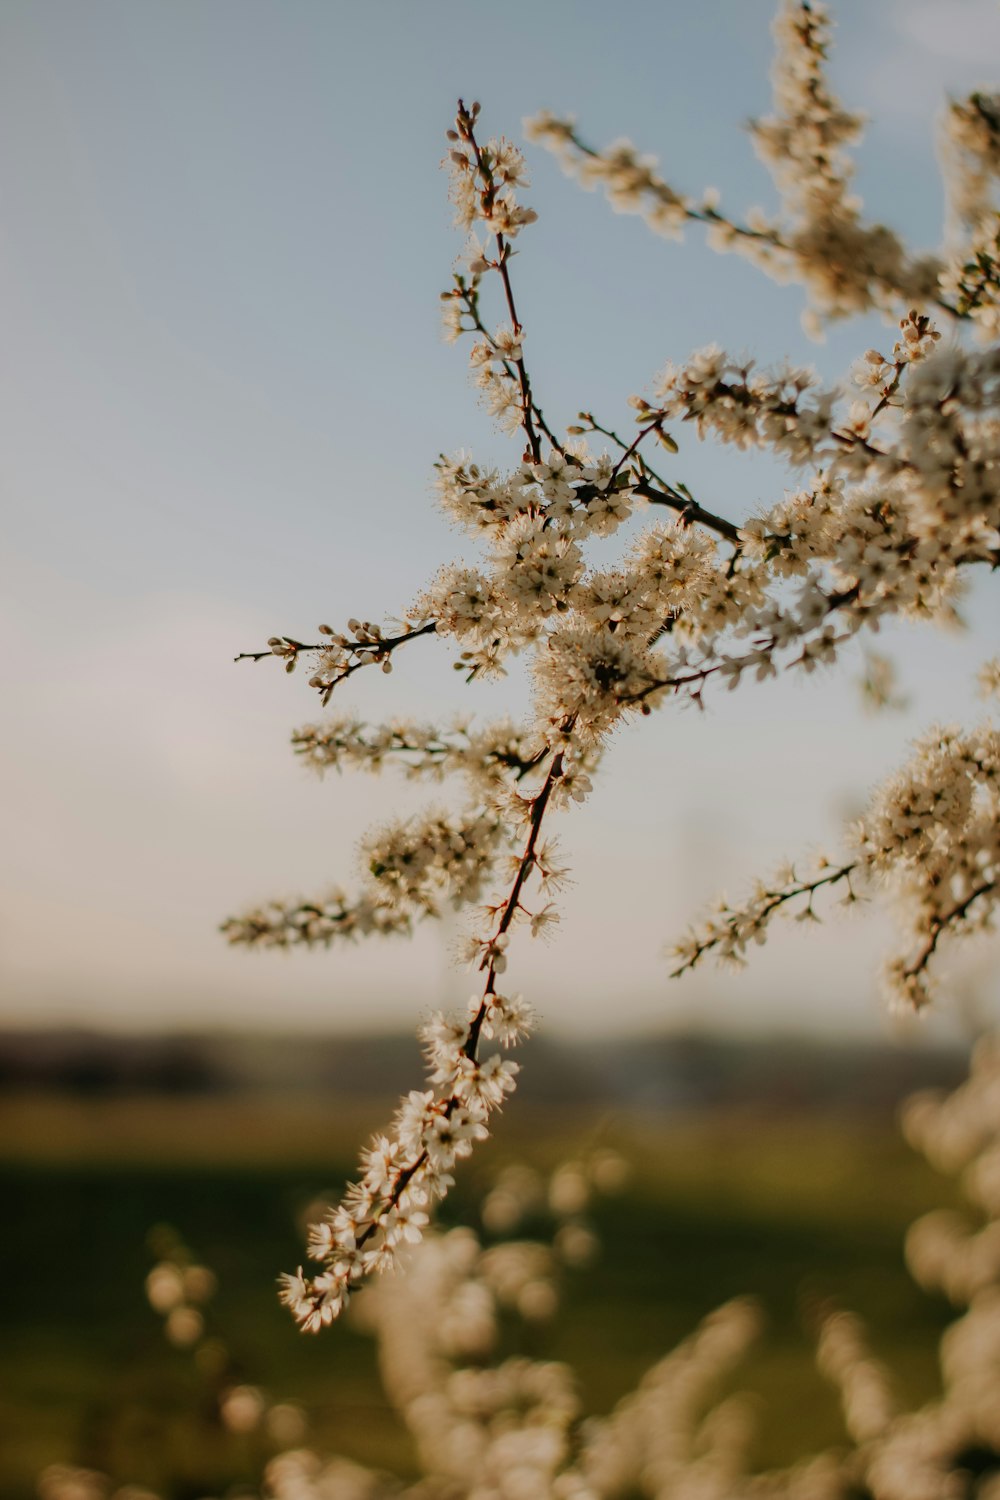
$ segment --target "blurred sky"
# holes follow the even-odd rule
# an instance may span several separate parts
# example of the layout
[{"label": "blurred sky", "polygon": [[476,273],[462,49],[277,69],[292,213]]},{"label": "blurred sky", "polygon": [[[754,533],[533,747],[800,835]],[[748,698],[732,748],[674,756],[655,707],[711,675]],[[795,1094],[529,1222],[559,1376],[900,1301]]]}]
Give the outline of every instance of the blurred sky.
[{"label": "blurred sky", "polygon": [[[0,1023],[390,1027],[470,993],[470,979],[450,964],[455,927],[424,927],[412,942],[290,956],[229,951],[214,929],[224,915],[271,895],[313,894],[354,874],[355,844],[368,823],[429,800],[394,778],[311,779],[286,748],[289,729],[318,715],[304,677],[231,660],[281,630],[307,638],[319,621],[395,614],[463,544],[432,506],[429,485],[435,455],[461,447],[509,463],[518,457],[477,408],[461,351],[440,342],[438,297],[459,249],[438,164],[457,94],[482,99],[486,129],[519,137],[521,117],[543,107],[574,112],[597,143],[625,134],[658,155],[672,181],[692,192],[712,183],[735,213],[774,197],[740,127],[769,106],[770,6],[741,0],[638,0],[624,11],[595,0],[510,0],[501,8],[448,0],[88,0],[6,0],[0,9],[0,379],[3,407],[4,851]],[[704,1025],[874,1032],[886,1025],[873,978],[886,927],[854,919],[806,932],[788,923],[742,976],[707,972],[669,983],[661,948],[720,887],[734,893],[785,855],[836,844],[838,826],[926,722],[973,719],[972,672],[997,646],[997,586],[983,579],[968,601],[969,636],[902,630],[875,643],[896,655],[911,709],[871,720],[859,712],[860,655],[845,671],[712,697],[705,714],[667,710],[619,736],[592,801],[558,830],[575,875],[553,942],[518,945],[510,971],[554,1030]],[[802,292],[773,286],[740,260],[663,242],[567,183],[547,154],[529,150],[539,224],[522,236],[514,269],[534,383],[550,419],[567,422],[581,406],[626,425],[625,400],[666,362],[712,340],[770,361],[790,352],[834,378],[866,346],[892,338],[878,322],[839,328],[819,347],[801,334]],[[992,0],[842,2],[833,77],[848,103],[872,115],[857,182],[871,208],[924,247],[939,243],[943,198],[934,155],[934,118],[944,93],[987,83],[1000,50],[1000,13]],[[335,706],[373,716],[517,712],[525,683],[463,688],[443,644],[415,645],[391,677],[361,673]],[[672,472],[733,519],[773,502],[791,480],[767,461],[703,448],[686,433]],[[960,978],[961,994],[989,1000],[987,946]]]}]

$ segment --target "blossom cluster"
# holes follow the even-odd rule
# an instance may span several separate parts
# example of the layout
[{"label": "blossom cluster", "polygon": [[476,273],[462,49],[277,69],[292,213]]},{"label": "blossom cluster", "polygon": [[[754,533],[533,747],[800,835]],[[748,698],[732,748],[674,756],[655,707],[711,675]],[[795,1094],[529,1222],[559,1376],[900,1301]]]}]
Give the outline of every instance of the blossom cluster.
[{"label": "blossom cluster", "polygon": [[[777,15],[773,112],[751,128],[755,146],[774,176],[781,210],[736,223],[710,198],[686,197],[626,142],[599,153],[585,145],[572,123],[545,114],[528,127],[586,186],[602,185],[616,209],[641,212],[668,235],[699,221],[716,249],[738,248],[769,273],[803,283],[815,313],[829,319],[876,309],[897,326],[894,338],[860,351],[842,381],[821,386],[810,369],[791,363],[769,370],[714,345],[671,359],[643,393],[627,397],[636,428],[628,438],[587,410],[559,429],[537,401],[512,274],[512,245],[527,236],[537,214],[520,199],[528,178],[521,151],[506,138],[480,139],[480,106],[459,104],[445,159],[457,224],[469,239],[443,303],[448,338],[468,341],[470,378],[487,408],[518,445],[510,465],[483,464],[467,452],[440,457],[435,482],[439,504],[477,552],[439,570],[395,626],[351,619],[343,631],[324,625],[312,646],[280,634],[253,657],[309,662],[309,682],[324,704],[365,664],[390,669],[401,646],[421,639],[445,646],[466,678],[497,676],[526,655],[534,697],[523,722],[449,728],[399,722],[374,727],[346,717],[301,728],[292,743],[314,769],[398,767],[411,777],[464,781],[467,802],[459,813],[441,809],[377,830],[363,843],[361,894],[266,905],[224,924],[230,941],[253,946],[327,944],[342,936],[402,932],[452,906],[475,908],[465,956],[486,977],[472,1019],[456,1023],[450,1044],[463,1067],[423,1103],[405,1102],[384,1181],[370,1160],[325,1255],[323,1295],[295,1278],[289,1295],[304,1323],[327,1322],[368,1269],[386,1266],[447,1183],[430,1173],[432,1133],[465,1119],[469,1097],[447,1091],[481,1066],[477,1051],[516,930],[543,931],[558,915],[550,898],[562,874],[542,827],[553,814],[585,800],[615,731],[655,710],[789,671],[811,673],[837,662],[858,637],[897,617],[953,623],[967,578],[1000,565],[1000,353],[995,346],[1000,275],[993,194],[999,159],[995,97],[979,93],[949,107],[947,160],[958,159],[961,232],[936,256],[911,255],[890,229],[865,220],[850,183],[861,120],[837,99],[826,76],[831,27],[824,6],[811,0],[783,0]],[[780,911],[815,918],[814,898],[830,887],[848,901],[886,888],[901,905],[908,949],[889,965],[890,992],[913,1007],[925,1004],[939,940],[988,926],[994,909],[997,861],[996,730],[934,732],[876,797],[842,861],[762,883],[741,907],[724,907],[676,950],[678,973],[709,951],[739,962]],[[787,492],[752,515],[724,516],[672,474],[682,442],[706,438],[774,456],[791,476]],[[462,1148],[486,1127],[476,1115]]]},{"label": "blossom cluster", "polygon": [[[524,1495],[583,1498],[596,1492],[580,1458],[579,1424],[581,1404],[573,1371],[557,1362],[504,1355],[504,1323],[513,1318],[535,1325],[547,1323],[558,1310],[560,1268],[587,1264],[600,1248],[586,1217],[591,1199],[620,1189],[627,1168],[621,1157],[605,1148],[582,1160],[562,1163],[547,1179],[535,1169],[515,1164],[502,1172],[484,1201],[481,1214],[494,1242],[486,1244],[468,1227],[435,1233],[406,1249],[406,1275],[383,1279],[354,1308],[354,1324],[378,1339],[385,1392],[410,1431],[426,1480],[455,1494],[513,1500]],[[281,1454],[268,1466],[267,1479],[276,1500],[299,1500],[346,1476],[344,1460],[323,1461],[306,1449]],[[552,1220],[551,1242],[515,1238],[525,1216]],[[595,1457],[611,1448],[611,1438],[599,1446],[595,1432],[587,1442]],[[328,1219],[313,1230],[312,1238],[327,1238]],[[358,1482],[368,1472],[355,1469]],[[702,1380],[707,1362],[702,1351]]]},{"label": "blossom cluster", "polygon": [[986,724],[976,731],[933,730],[917,743],[910,761],[877,789],[868,810],[851,831],[851,856],[840,864],[821,858],[813,875],[800,879],[793,866],[779,872],[772,882],[758,882],[748,899],[733,907],[726,903],[672,948],[680,972],[693,967],[708,952],[727,962],[742,964],[748,945],[764,943],[773,916],[791,910],[799,921],[818,920],[813,901],[824,888],[840,887],[842,904],[853,905],[861,895],[885,886],[895,897],[906,926],[906,947],[887,963],[886,982],[890,998],[907,1008],[922,1008],[932,997],[931,963],[943,938],[991,929],[1000,886],[1000,731]]},{"label": "blossom cluster", "polygon": [[602,187],[615,211],[641,214],[655,232],[679,239],[687,221],[706,223],[712,249],[739,252],[776,280],[798,280],[807,287],[815,312],[834,319],[876,308],[890,308],[900,300],[939,300],[940,259],[932,257],[909,258],[897,236],[884,225],[864,223],[860,198],[848,191],[853,168],[846,149],[860,138],[862,118],[846,110],[830,89],[825,70],[831,30],[825,6],[800,0],[782,7],[775,21],[774,114],[750,126],[755,148],[773,176],[784,214],[774,217],[754,208],[742,223],[719,211],[717,196],[711,189],[698,199],[674,188],[659,175],[655,157],[640,154],[624,139],[599,152],[578,136],[574,121],[544,112],[527,123],[528,135],[556,153],[566,171],[588,188]]},{"label": "blossom cluster", "polygon": [[[932,1211],[915,1221],[906,1238],[906,1259],[916,1282],[958,1309],[940,1341],[940,1392],[918,1408],[907,1408],[858,1315],[825,1303],[815,1310],[816,1365],[840,1396],[845,1439],[784,1468],[759,1471],[754,1463],[758,1402],[732,1387],[762,1328],[762,1310],[745,1296],[716,1307],[603,1416],[586,1416],[575,1372],[562,1362],[508,1352],[510,1328],[541,1329],[558,1314],[563,1270],[591,1263],[602,1247],[587,1217],[593,1199],[622,1188],[625,1162],[608,1149],[560,1165],[548,1176],[515,1162],[496,1179],[482,1205],[483,1235],[466,1228],[435,1230],[406,1250],[406,1274],[383,1279],[352,1306],[354,1327],[377,1340],[384,1391],[412,1437],[420,1478],[410,1483],[319,1449],[307,1410],[246,1382],[218,1329],[186,1342],[209,1387],[196,1392],[202,1415],[243,1443],[255,1437],[261,1475],[250,1480],[243,1446],[241,1490],[252,1500],[330,1500],[334,1497],[410,1500],[442,1494],[465,1500],[611,1500],[628,1493],[650,1500],[952,1500],[990,1500],[1000,1486],[1000,1037],[986,1035],[975,1045],[969,1077],[951,1094],[928,1090],[906,1101],[902,1121],[905,1134],[939,1171],[958,1178],[968,1208]],[[149,1297],[160,1314],[210,1292],[215,1278],[172,1237],[148,1280]],[[60,1462],[39,1476],[41,1500],[158,1500],[158,1496],[92,1470]],[[313,1216],[312,1239],[329,1240],[333,1221]],[[519,1237],[526,1216],[537,1227],[548,1221],[544,1238]]]},{"label": "blossom cluster", "polygon": [[336,939],[353,939],[370,934],[408,933],[411,928],[411,913],[374,893],[364,892],[353,900],[341,889],[334,889],[324,897],[312,900],[274,900],[226,920],[221,929],[230,943],[259,948],[287,948],[295,946],[330,946]]},{"label": "blossom cluster", "polygon": [[341,718],[302,727],[292,735],[293,748],[309,766],[321,774],[330,769],[359,769],[378,774],[391,761],[403,766],[408,778],[440,781],[455,773],[465,776],[472,791],[488,795],[511,772],[518,781],[535,768],[544,754],[544,743],[531,740],[528,732],[508,719],[477,727],[459,722],[446,731],[412,721],[395,720],[385,725],[368,725],[354,718]]},{"label": "blossom cluster", "polygon": [[950,101],[944,119],[943,153],[948,167],[947,183],[953,212],[960,221],[970,225],[979,225],[995,217],[995,184],[1000,174],[1000,94],[975,91],[967,99]]},{"label": "blossom cluster", "polygon": [[366,1275],[392,1266],[403,1247],[418,1243],[428,1222],[428,1209],[448,1191],[456,1162],[468,1156],[476,1142],[488,1137],[488,1118],[515,1086],[517,1065],[496,1052],[481,1060],[475,1053],[480,1036],[508,1047],[532,1030],[533,1014],[521,997],[506,997],[492,990],[484,998],[474,997],[467,1013],[437,1013],[424,1024],[421,1034],[427,1057],[429,1090],[411,1092],[399,1107],[390,1135],[377,1135],[362,1156],[362,1177],[348,1187],[343,1199],[310,1233],[309,1253],[324,1269],[311,1278],[299,1272],[283,1277],[282,1298],[304,1330],[315,1332],[338,1316]]},{"label": "blossom cluster", "polygon": [[216,1278],[210,1269],[193,1261],[183,1245],[167,1231],[161,1230],[157,1237],[162,1242],[163,1256],[153,1267],[146,1278],[145,1289],[150,1306],[164,1318],[164,1331],[169,1341],[179,1347],[191,1346],[201,1338],[205,1329],[204,1307],[215,1293]]}]

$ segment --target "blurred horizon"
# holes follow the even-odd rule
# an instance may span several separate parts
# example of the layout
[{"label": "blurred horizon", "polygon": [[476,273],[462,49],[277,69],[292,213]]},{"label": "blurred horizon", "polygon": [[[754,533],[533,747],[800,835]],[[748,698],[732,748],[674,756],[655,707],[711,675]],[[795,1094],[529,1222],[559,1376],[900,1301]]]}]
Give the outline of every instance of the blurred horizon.
[{"label": "blurred horizon", "polygon": [[[227,1493],[248,1475],[249,1449],[220,1422],[210,1367],[170,1344],[143,1288],[166,1243],[178,1244],[219,1280],[206,1314],[213,1349],[221,1336],[232,1360],[218,1379],[258,1382],[272,1400],[294,1401],[309,1415],[309,1446],[407,1474],[416,1473],[411,1444],[379,1381],[375,1352],[354,1316],[320,1339],[303,1338],[273,1292],[273,1277],[303,1259],[302,1228],[336,1197],[354,1168],[358,1141],[384,1122],[388,1100],[413,1084],[418,1045],[412,1035],[389,1038],[114,1039],[37,1030],[32,1036],[0,1031],[0,1180],[8,1215],[0,1296],[0,1487],[6,1500],[30,1500],[49,1464],[82,1465],[177,1498]],[[855,1309],[904,1396],[919,1403],[940,1388],[933,1348],[955,1310],[918,1289],[903,1265],[903,1233],[915,1215],[957,1202],[956,1188],[903,1143],[895,1119],[900,1100],[915,1089],[952,1088],[965,1076],[965,1059],[955,1050],[687,1038],[663,1044],[563,1041],[544,1034],[526,1051],[516,1102],[492,1121],[491,1137],[459,1170],[439,1224],[474,1226],[485,1244],[547,1232],[542,1210],[508,1232],[489,1221],[482,1200],[511,1173],[538,1184],[611,1157],[618,1189],[572,1210],[600,1258],[564,1272],[562,1309],[550,1323],[527,1325],[515,1349],[573,1365],[587,1413],[605,1412],[721,1300],[747,1294],[760,1303],[768,1327],[757,1356],[738,1377],[761,1403],[755,1462],[765,1468],[843,1439],[836,1393],[814,1368],[814,1312],[818,1299]],[[72,1295],[59,1295],[69,1251]]]},{"label": "blurred horizon", "polygon": [[[968,1046],[912,1037],[905,1042],[779,1034],[733,1036],[686,1032],[592,1038],[545,1032],[519,1057],[518,1110],[561,1109],[598,1121],[608,1110],[622,1115],[725,1111],[750,1106],[773,1114],[830,1111],[889,1119],[903,1096],[930,1083],[957,1083],[967,1067]],[[281,1097],[330,1109],[360,1101],[368,1110],[385,1110],[417,1082],[422,1052],[412,1031],[331,1034],[210,1029],[150,1033],[38,1027],[0,1028],[0,1155],[33,1151],[30,1139],[18,1139],[16,1096],[76,1099],[81,1109],[102,1099],[176,1098],[258,1096],[276,1109]]]}]

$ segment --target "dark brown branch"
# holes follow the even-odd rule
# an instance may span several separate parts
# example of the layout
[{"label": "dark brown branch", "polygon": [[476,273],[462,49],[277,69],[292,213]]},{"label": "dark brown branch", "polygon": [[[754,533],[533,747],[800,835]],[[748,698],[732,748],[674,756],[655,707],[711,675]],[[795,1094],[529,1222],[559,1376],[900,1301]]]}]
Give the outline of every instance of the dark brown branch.
[{"label": "dark brown branch", "polygon": [[[754,915],[759,925],[764,925],[775,911],[788,902],[803,896],[810,897],[806,909],[811,912],[813,895],[823,887],[846,879],[850,886],[850,877],[857,867],[857,862],[851,862],[811,881],[795,885],[784,891],[765,892],[765,903]],[[725,921],[725,931],[701,945],[692,957],[671,972],[669,977],[676,978],[694,968],[703,957],[732,934],[738,923],[742,914],[734,911]]]},{"label": "dark brown branch", "polygon": [[[493,335],[481,319],[478,308],[478,292],[475,287],[467,284],[462,277],[456,275],[456,291],[463,303],[476,331],[496,350],[496,345]],[[535,399],[528,380],[528,394],[531,410],[538,428],[556,451],[565,457],[565,449],[546,422],[542,411]],[[520,383],[520,371],[514,363],[501,357],[499,361],[509,379]],[[526,371],[522,355],[520,366]],[[522,398],[525,393],[522,385]]]},{"label": "dark brown branch", "polygon": [[947,912],[940,916],[936,916],[931,920],[929,937],[913,962],[903,970],[903,978],[913,979],[924,970],[936,950],[940,938],[951,926],[964,918],[973,904],[983,896],[995,890],[998,884],[994,879],[983,882]]},{"label": "dark brown branch", "polygon": [[[519,907],[520,895],[535,860],[535,853],[543,819],[555,784],[563,774],[563,752],[558,752],[554,756],[544,784],[532,802],[532,809],[528,836],[514,881],[505,902],[491,944],[507,932]],[[357,1239],[358,1246],[364,1245],[376,1231],[380,1218],[397,1205],[407,1185],[428,1159],[424,1151],[397,1173],[391,1192],[385,1200],[378,1215],[372,1219]],[[472,1062],[477,1059],[479,1038],[491,998],[495,993],[496,971],[494,958],[488,964],[482,1000],[470,1024],[463,1052]],[[459,1101],[453,1096],[440,1102],[443,1113],[450,1116]]]},{"label": "dark brown branch", "polygon": [[713,531],[738,548],[742,545],[738,526],[708,510],[670,485],[660,488],[646,480],[640,480],[632,485],[634,493],[640,495],[652,504],[662,505],[676,512],[685,524],[699,524]]},{"label": "dark brown branch", "polygon": [[321,687],[321,701],[326,705],[335,686],[361,668],[375,662],[386,661],[398,647],[407,642],[437,632],[437,622],[432,620],[392,637],[377,636],[370,639],[347,641],[341,646],[333,634],[327,642],[304,644],[288,636],[273,637],[273,646],[269,650],[253,653],[241,653],[235,657],[235,661],[246,659],[257,661],[270,657],[284,662],[286,671],[292,671],[303,653],[319,653],[337,646],[356,660],[345,660],[343,668],[329,685]]},{"label": "dark brown branch", "polygon": [[[523,356],[519,355],[514,363],[522,396],[522,422],[533,462],[539,463],[541,458],[541,447],[533,418],[535,409],[528,375]],[[495,194],[492,172],[484,160],[482,151],[475,137],[473,116],[466,112],[462,99],[458,103],[458,123],[473,152],[478,172],[484,185],[483,194],[484,200],[491,200]],[[515,335],[520,334],[523,328],[517,313],[507,264],[511,248],[502,233],[496,233],[497,259],[496,265],[502,281],[506,303]]]}]

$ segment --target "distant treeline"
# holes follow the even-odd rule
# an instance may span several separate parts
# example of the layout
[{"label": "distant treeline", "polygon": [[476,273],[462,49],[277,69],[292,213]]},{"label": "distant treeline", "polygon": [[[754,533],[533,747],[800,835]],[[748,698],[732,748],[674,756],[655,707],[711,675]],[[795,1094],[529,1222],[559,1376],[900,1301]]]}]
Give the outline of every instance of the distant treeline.
[{"label": "distant treeline", "polygon": [[[580,1041],[538,1038],[525,1053],[519,1094],[527,1104],[561,1106],[578,1104],[659,1113],[709,1107],[746,1107],[769,1114],[840,1110],[888,1115],[906,1094],[924,1086],[953,1086],[965,1073],[962,1051],[783,1038],[725,1039],[690,1034],[618,1040]],[[209,1033],[157,1036],[42,1029],[0,1033],[0,1089],[32,1088],[101,1096],[138,1092],[176,1095],[258,1091],[355,1098],[406,1091],[420,1082],[420,1059],[413,1038],[381,1035],[357,1037]]]}]

